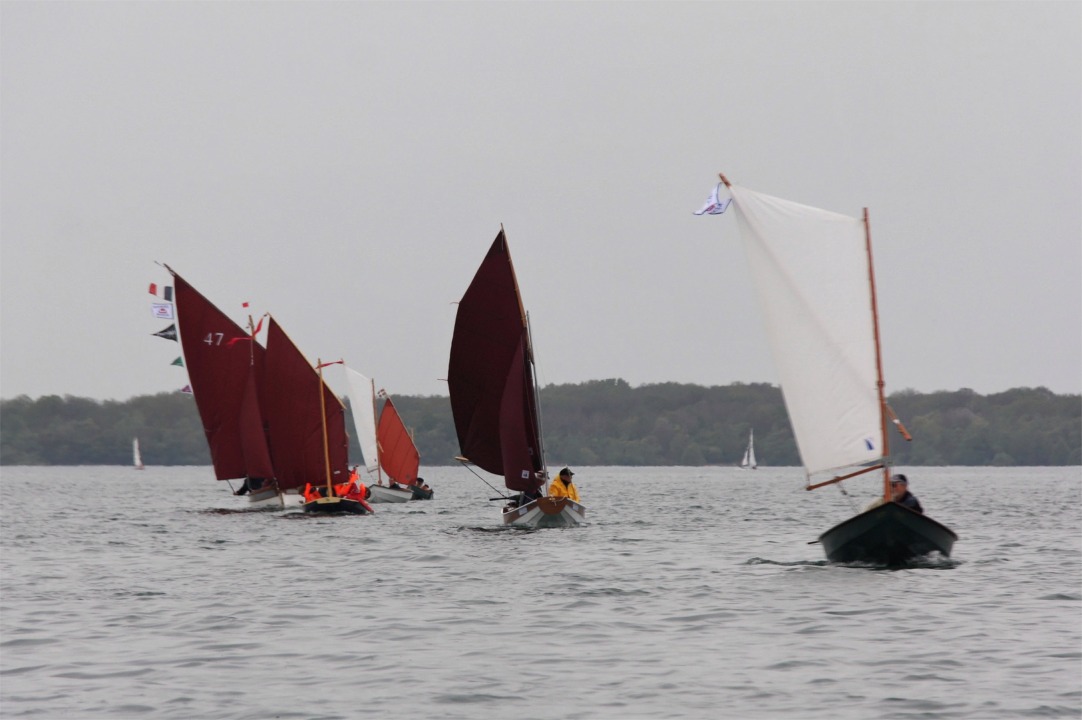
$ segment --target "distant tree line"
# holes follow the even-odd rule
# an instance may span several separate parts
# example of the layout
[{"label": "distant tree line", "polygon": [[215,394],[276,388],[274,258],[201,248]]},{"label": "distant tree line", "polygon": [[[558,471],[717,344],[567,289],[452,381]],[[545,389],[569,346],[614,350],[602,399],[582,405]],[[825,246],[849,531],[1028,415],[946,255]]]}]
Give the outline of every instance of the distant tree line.
[{"label": "distant tree line", "polygon": [[[665,466],[734,465],[740,460],[752,428],[760,465],[801,465],[779,387],[768,384],[738,384],[710,387],[672,383],[634,386],[618,379],[543,387],[540,395],[547,456],[551,463],[581,465]],[[891,395],[889,402],[915,439],[909,444],[896,434],[890,439],[898,465],[1082,465],[1082,396],[1055,394],[1044,388],[1021,388],[984,396],[967,389],[926,394],[908,390]],[[117,401],[101,401],[69,396],[18,397],[0,402],[0,465],[62,465],[131,464],[131,438],[139,437],[144,461],[150,465],[209,465],[209,453],[193,397],[178,393],[164,393]],[[413,433],[424,465],[453,465],[458,446],[447,396],[394,396],[396,406]],[[361,458],[355,437],[351,437],[351,459]]]}]

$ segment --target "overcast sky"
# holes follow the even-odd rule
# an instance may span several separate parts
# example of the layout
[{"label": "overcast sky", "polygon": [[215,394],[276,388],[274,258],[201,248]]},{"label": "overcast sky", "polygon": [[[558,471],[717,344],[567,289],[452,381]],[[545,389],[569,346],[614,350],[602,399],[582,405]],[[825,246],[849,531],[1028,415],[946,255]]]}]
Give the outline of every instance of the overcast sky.
[{"label": "overcast sky", "polygon": [[168,283],[165,261],[238,322],[243,301],[272,314],[309,358],[342,358],[393,394],[443,394],[455,308],[502,222],[531,318],[542,384],[622,377],[633,385],[670,381],[708,385],[777,381],[733,215],[694,217],[722,170],[736,185],[853,216],[869,207],[879,290],[887,389],[996,391],[1025,386],[1078,394],[1082,381],[1082,2],[712,3],[5,2],[1,5],[0,396],[70,395],[117,400],[182,388],[186,371],[171,365],[180,345],[151,336],[169,324],[151,316],[149,282]]}]

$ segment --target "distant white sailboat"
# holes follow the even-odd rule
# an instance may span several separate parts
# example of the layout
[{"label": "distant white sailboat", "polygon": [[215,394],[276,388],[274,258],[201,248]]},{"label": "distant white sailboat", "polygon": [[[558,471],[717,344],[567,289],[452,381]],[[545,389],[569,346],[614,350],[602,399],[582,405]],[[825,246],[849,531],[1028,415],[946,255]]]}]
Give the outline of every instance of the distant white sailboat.
[{"label": "distant white sailboat", "polygon": [[145,470],[141,455],[140,447],[138,438],[133,438],[133,466],[135,470]]},{"label": "distant white sailboat", "polygon": [[757,469],[757,464],[754,447],[754,438],[753,429],[749,431],[749,439],[748,444],[740,464],[741,469]]}]

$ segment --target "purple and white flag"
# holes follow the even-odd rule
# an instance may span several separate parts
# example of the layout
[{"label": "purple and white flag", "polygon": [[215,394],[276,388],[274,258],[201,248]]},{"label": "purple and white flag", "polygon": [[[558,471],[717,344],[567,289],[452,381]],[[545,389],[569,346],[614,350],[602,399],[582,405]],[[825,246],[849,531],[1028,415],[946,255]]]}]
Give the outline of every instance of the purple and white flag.
[{"label": "purple and white flag", "polygon": [[719,191],[723,184],[719,183],[713,190],[706,203],[700,210],[692,213],[696,215],[702,215],[706,214],[713,215],[718,215],[724,213],[732,201],[731,197],[723,200],[719,199]]},{"label": "purple and white flag", "polygon": [[160,319],[174,319],[173,305],[170,303],[151,303],[154,317]]}]

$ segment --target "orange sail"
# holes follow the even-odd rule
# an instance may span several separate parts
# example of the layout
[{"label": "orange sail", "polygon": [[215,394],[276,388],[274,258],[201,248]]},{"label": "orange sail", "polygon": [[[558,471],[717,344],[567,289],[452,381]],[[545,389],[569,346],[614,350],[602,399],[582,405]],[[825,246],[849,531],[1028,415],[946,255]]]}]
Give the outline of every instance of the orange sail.
[{"label": "orange sail", "polygon": [[419,454],[412,438],[407,430],[390,398],[387,399],[381,411],[377,432],[377,439],[380,449],[379,455],[382,468],[394,481],[404,485],[416,485],[419,466]]}]

